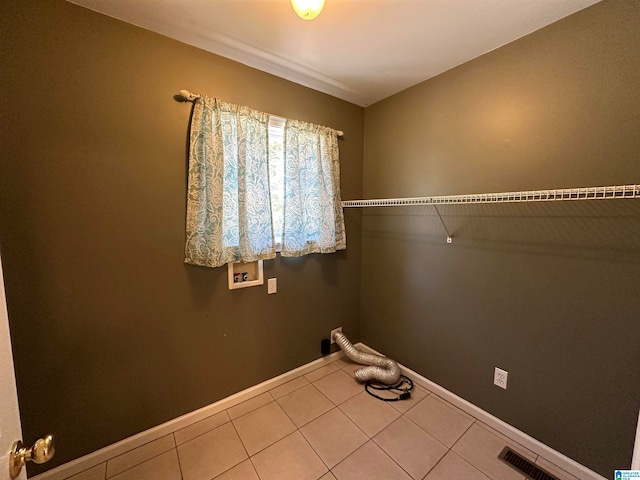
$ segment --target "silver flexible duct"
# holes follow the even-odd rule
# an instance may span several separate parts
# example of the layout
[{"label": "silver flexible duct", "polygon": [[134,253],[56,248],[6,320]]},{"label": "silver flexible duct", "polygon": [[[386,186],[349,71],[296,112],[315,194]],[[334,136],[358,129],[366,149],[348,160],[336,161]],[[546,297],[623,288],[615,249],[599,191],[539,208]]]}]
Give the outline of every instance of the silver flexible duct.
[{"label": "silver flexible duct", "polygon": [[353,346],[344,334],[336,332],[333,337],[335,341],[348,358],[358,363],[369,366],[361,368],[355,371],[355,377],[360,382],[365,382],[369,380],[374,380],[389,385],[394,385],[398,383],[401,374],[400,369],[396,361],[382,356],[362,351]]}]

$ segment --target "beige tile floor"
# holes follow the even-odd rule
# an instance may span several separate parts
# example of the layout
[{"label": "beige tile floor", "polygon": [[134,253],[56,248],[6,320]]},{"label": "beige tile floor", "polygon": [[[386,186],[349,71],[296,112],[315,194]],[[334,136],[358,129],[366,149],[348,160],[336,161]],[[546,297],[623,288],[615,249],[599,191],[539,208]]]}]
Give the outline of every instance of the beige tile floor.
[{"label": "beige tile floor", "polygon": [[457,479],[476,480],[524,480],[521,475],[496,458],[506,444],[562,480],[577,480],[572,476],[428,391],[416,385],[410,399],[397,402],[383,402],[368,395],[352,376],[356,365],[345,359],[341,359],[236,406],[126,453],[68,479],[71,480],[236,480],[445,480]]}]

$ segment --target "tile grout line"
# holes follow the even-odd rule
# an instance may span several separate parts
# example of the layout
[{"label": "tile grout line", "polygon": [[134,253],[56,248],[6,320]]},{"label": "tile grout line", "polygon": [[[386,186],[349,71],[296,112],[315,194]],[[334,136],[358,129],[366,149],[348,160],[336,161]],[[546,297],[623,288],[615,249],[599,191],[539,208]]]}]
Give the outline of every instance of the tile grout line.
[{"label": "tile grout line", "polygon": [[241,445],[242,445],[246,455],[247,455],[247,458],[251,458],[251,455],[249,455],[248,451],[242,439],[242,438],[237,430],[236,426],[233,421],[232,419],[231,422],[230,422],[237,436],[240,441]]},{"label": "tile grout line", "polygon": [[326,475],[328,471],[329,472],[331,472],[331,468],[324,460],[305,436],[303,432],[299,429],[298,428],[298,433],[299,431],[300,435],[320,460],[325,466],[328,470],[322,474],[318,479],[322,478],[322,476]]},{"label": "tile grout line", "polygon": [[108,476],[106,466],[107,461],[105,464],[105,480],[108,480],[116,477],[130,470],[146,463],[157,458],[158,457],[167,453],[176,448],[176,454],[177,452],[177,448],[175,445],[169,449],[159,453],[158,454],[148,458],[143,461],[129,467],[111,476]]},{"label": "tile grout line", "polygon": [[[309,443],[305,436],[297,428],[296,431],[290,433],[279,439],[268,446],[255,453],[255,454],[249,457],[259,478],[260,476],[254,464],[252,459],[257,455],[262,452],[279,442],[293,435],[298,432],[305,442]],[[330,471],[329,467],[325,464],[321,457],[318,454],[318,457],[327,468],[329,472]],[[311,445],[312,450],[317,454]],[[323,475],[327,473],[328,472],[324,472]]]},{"label": "tile grout line", "polygon": [[[416,426],[434,440],[440,444],[449,450],[453,447],[449,447],[437,438],[430,432],[425,429],[412,419],[406,415],[410,411],[417,407],[417,405],[427,398],[429,394],[418,401],[415,405],[405,412],[401,414],[399,418],[403,417],[410,422]],[[466,429],[463,434],[466,433]],[[456,442],[457,444],[457,439]]]},{"label": "tile grout line", "polygon": [[391,456],[383,447],[376,442],[374,437],[372,437],[370,441],[371,441],[388,457],[404,472],[407,474],[409,478],[413,480],[414,478],[410,473]]},{"label": "tile grout line", "polygon": [[254,463],[253,462],[252,457],[249,457],[248,459],[254,472],[255,472],[256,476],[259,479],[257,480],[261,480],[261,478]]},{"label": "tile grout line", "polygon": [[114,478],[120,475],[148,462],[170,451],[171,450],[166,451],[158,454],[145,460],[144,461],[131,466],[113,475],[109,476],[108,475],[106,468],[105,469],[105,480],[109,480]]},{"label": "tile grout line", "polygon": [[474,419],[472,423],[467,427],[457,440],[452,444],[451,449],[456,445],[473,426],[474,425],[476,424],[478,420],[474,417]]},{"label": "tile grout line", "polygon": [[[364,436],[368,439],[364,444],[360,446],[353,452],[352,452],[339,463],[345,460],[356,451],[369,441],[373,441],[378,447],[382,449],[375,441],[374,438],[379,432],[370,437],[354,420],[350,418],[347,414],[340,406],[344,404],[363,392],[359,392],[346,400],[342,402],[335,407],[360,431],[362,432]],[[341,370],[352,378],[355,379],[355,378],[347,372],[345,368],[338,367],[340,371]],[[403,413],[398,411],[399,410],[394,409],[394,412],[400,413],[398,417],[392,421],[392,423],[402,416],[403,416]],[[383,431],[385,427],[384,426]]]},{"label": "tile grout line", "polygon": [[[477,420],[474,416],[472,422],[454,443],[451,447],[449,447],[441,442],[438,438],[435,437],[429,432],[406,415],[407,413],[415,408],[422,402],[434,393],[426,390],[427,395],[421,399],[412,407],[403,413],[398,418],[404,418],[416,426],[430,437],[443,446],[446,450],[445,454],[430,468],[422,478],[423,480],[428,476],[430,472],[434,470],[446,456],[450,452],[457,455],[453,450],[453,446],[458,442]],[[400,465],[376,442],[374,438],[372,438],[373,441],[401,468],[413,479],[414,477]],[[472,465],[474,469],[481,473],[489,478],[488,476]]]},{"label": "tile grout line", "polygon": [[184,476],[180,459],[180,455],[179,455],[177,442],[175,436],[175,432],[172,433],[173,437],[175,446],[176,457],[177,457],[180,474],[181,480],[184,480]]},{"label": "tile grout line", "polygon": [[[430,437],[447,449],[445,453],[425,474],[421,479],[424,480],[428,475],[443,459],[451,450],[451,448],[446,446],[430,433],[428,432],[408,417],[404,415],[409,411],[416,406],[410,408],[407,412],[401,414],[399,418],[404,418],[416,426]],[[414,477],[400,465],[396,462],[407,474],[407,475],[413,479]],[[375,442],[375,439],[371,439],[389,456],[391,456],[382,447]],[[424,400],[430,393],[429,394],[416,403],[416,405]],[[391,457],[394,461],[396,460]]]},{"label": "tile grout line", "polygon": [[282,398],[307,386],[312,384],[312,382],[310,382],[304,377],[306,376],[302,376],[290,381],[289,383],[293,382],[300,378],[304,378],[306,380],[306,384],[305,384],[294,389],[287,393],[282,395],[277,398],[271,393],[272,391],[277,389],[287,384],[285,384],[275,388],[268,391],[271,395],[276,401]]},{"label": "tile grout line", "polygon": [[[241,418],[267,405],[272,402],[277,400],[270,394],[270,390],[265,392],[249,399],[239,404],[222,411],[227,413],[231,421]],[[254,399],[268,394],[271,400],[266,403],[244,413],[232,419],[228,411]],[[206,417],[209,418],[211,417]]]},{"label": "tile grout line", "polygon": [[[240,416],[230,420],[230,424],[231,423],[249,459],[251,457],[243,440],[237,429],[235,424],[235,420],[239,419],[245,416],[271,404],[271,403],[275,403],[281,408],[275,399],[270,394],[272,400],[265,404]],[[273,444],[273,443],[265,447],[254,454],[254,455],[267,448]],[[286,416],[286,412],[282,411],[284,412]],[[264,392],[267,393],[269,392]]]},{"label": "tile grout line", "polygon": [[[317,369],[304,375],[303,377],[311,384],[315,383],[315,382],[324,378],[336,372],[342,370],[338,367],[336,367],[336,370],[333,370],[317,378],[312,381],[308,378],[306,377],[321,369]],[[331,365],[333,364],[331,363],[330,363],[320,368],[326,368],[326,366]]]},{"label": "tile grout line", "polygon": [[[366,433],[361,430],[359,426],[352,421],[339,407],[339,405],[325,395],[314,383],[324,378],[329,375],[338,371],[343,371],[347,373],[345,370],[338,366],[337,369],[331,372],[324,376],[317,379],[312,382],[311,383],[305,374],[304,378],[308,381],[308,385],[305,385],[285,395],[287,395],[310,385],[333,405],[333,406],[329,411],[325,412],[309,421],[299,427],[293,423],[296,427],[296,431],[300,433],[300,435],[311,449],[325,466],[327,468],[327,472],[325,472],[317,478],[319,479],[328,474],[329,473],[335,477],[333,474],[332,469],[320,455],[319,453],[313,446],[304,434],[301,429],[305,426],[316,420],[321,417],[336,409],[341,413],[346,416],[349,420],[368,440],[362,445],[361,445],[334,466],[335,467],[348,458],[371,439]],[[291,419],[285,410],[280,406],[289,419],[293,422],[293,419]],[[350,399],[348,399],[341,403],[344,403]],[[332,362],[330,365],[336,362]],[[291,435],[296,432],[292,432]]]},{"label": "tile grout line", "polygon": [[[122,453],[114,457],[108,458],[105,462],[105,478],[109,478],[106,471],[106,465],[111,461],[121,457],[141,448],[151,444],[160,440],[168,436],[172,436],[174,441],[174,447],[176,446],[174,432],[168,434],[156,439],[152,440],[132,449]],[[94,467],[90,467],[90,468],[83,471],[86,471]],[[159,455],[154,456],[149,458],[154,458]],[[144,463],[144,461],[139,463]],[[112,475],[112,477],[114,476],[116,475]],[[161,452],[164,453],[166,452]],[[83,472],[78,472],[81,473]],[[116,474],[117,475],[120,473]]]},{"label": "tile grout line", "polygon": [[[285,414],[298,430],[307,425],[328,412],[324,412],[301,425],[299,427],[290,416],[279,402],[277,398],[275,401]],[[329,411],[337,407],[334,402],[333,402],[316,387],[312,383],[307,384],[302,388],[306,388],[309,386],[313,386],[315,390],[332,404],[333,406]],[[279,398],[284,398],[284,396],[283,396]],[[298,389],[297,391],[302,389]],[[289,392],[292,393],[294,392]]]},{"label": "tile grout line", "polygon": [[[534,463],[542,456],[533,451],[516,441],[507,437],[482,421],[478,419],[476,421],[478,427],[483,429],[489,433],[501,439],[505,444],[505,446],[511,446],[515,452],[529,460],[528,455],[524,455],[525,451],[532,454],[535,458]],[[553,462],[548,461],[554,465]],[[561,469],[561,467],[556,467]]]},{"label": "tile grout line", "polygon": [[[485,477],[486,477],[490,480],[494,479],[486,473],[481,470],[475,465],[459,454],[451,449],[450,452],[454,455],[455,455],[463,461]],[[526,477],[522,477],[522,480],[526,480]]]},{"label": "tile grout line", "polygon": [[[474,416],[474,420],[471,424],[454,443],[451,447],[447,447],[447,446],[443,444],[447,449],[447,451],[438,461],[427,473],[423,479],[424,480],[429,474],[432,471],[443,461],[446,456],[450,453],[457,456],[463,461],[469,465],[475,470],[490,480],[493,478],[482,471],[473,464],[468,461],[463,457],[455,452],[453,448],[478,420]],[[429,434],[429,432],[425,432]]]},{"label": "tile grout line", "polygon": [[[224,470],[214,477],[212,477],[208,480],[214,480],[242,463],[252,458],[251,457],[248,452],[237,429],[230,417],[229,416],[229,421],[222,424],[211,430],[208,430],[204,433],[195,437],[188,441],[181,444],[180,446],[185,445],[195,439],[226,425],[228,423],[230,423],[239,440],[240,440],[240,444],[244,450],[244,452],[247,456],[247,458],[244,458],[237,463]],[[178,455],[178,464],[181,465],[180,462],[180,455]],[[182,465],[181,468],[181,474],[182,475]],[[224,413],[228,410],[223,410]],[[178,447],[176,447],[177,452]],[[183,479],[184,480],[184,476],[182,476]],[[253,467],[253,461],[252,464]],[[255,466],[254,469],[255,471]]]},{"label": "tile grout line", "polygon": [[104,475],[103,480],[106,480],[106,461],[99,464],[81,471],[63,479],[61,480],[71,480],[76,476],[80,475],[86,472],[103,464],[105,465],[104,470]]},{"label": "tile grout line", "polygon": [[[273,442],[257,451],[252,455],[248,454],[248,451],[245,446],[245,449],[246,452],[250,457],[259,453],[270,447],[276,443],[294,433],[294,431],[277,440],[273,441]],[[277,402],[277,401],[273,400],[273,401],[259,408],[264,407],[274,402],[276,405],[282,412],[292,424],[297,431],[297,428],[295,424],[288,416],[284,410]],[[236,431],[244,447],[244,443],[239,433],[236,428]],[[235,429],[235,423],[234,426]]]},{"label": "tile grout line", "polygon": [[[242,446],[245,451],[247,458],[241,460],[237,463],[235,464],[211,478],[208,480],[214,480],[225,474],[245,461],[251,458],[248,453],[237,430],[233,424],[233,423],[232,419],[229,423],[231,423],[234,430],[239,439]],[[225,425],[226,423],[218,427],[216,427],[216,429]]]},{"label": "tile grout line", "polygon": [[[483,471],[460,454],[453,450],[453,448],[464,436],[472,427],[474,425],[480,421],[474,417],[474,421],[472,423],[456,441],[451,447],[449,451],[455,455],[468,464],[483,475],[489,479],[492,480],[491,476]],[[518,480],[526,480],[526,477],[520,475],[522,478]],[[490,431],[489,433],[493,435]]]},{"label": "tile grout line", "polygon": [[[176,440],[176,448],[182,447],[183,446],[191,442],[196,439],[201,437],[211,432],[216,430],[221,427],[233,421],[230,418],[229,420],[211,429],[197,435],[191,438],[190,439],[179,444],[178,444]],[[227,410],[223,410],[224,413]],[[175,440],[175,436],[174,434],[174,438]],[[206,417],[209,418],[211,417]]]}]

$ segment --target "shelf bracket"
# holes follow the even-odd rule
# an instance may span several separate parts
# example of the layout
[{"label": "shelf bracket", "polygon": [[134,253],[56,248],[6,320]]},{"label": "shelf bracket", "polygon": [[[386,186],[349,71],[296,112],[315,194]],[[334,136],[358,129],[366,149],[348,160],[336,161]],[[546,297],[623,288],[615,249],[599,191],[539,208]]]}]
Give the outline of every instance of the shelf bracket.
[{"label": "shelf bracket", "polygon": [[452,243],[452,236],[449,232],[444,221],[443,220],[441,215],[436,205],[432,205],[438,217],[447,236],[447,243],[450,244]]}]

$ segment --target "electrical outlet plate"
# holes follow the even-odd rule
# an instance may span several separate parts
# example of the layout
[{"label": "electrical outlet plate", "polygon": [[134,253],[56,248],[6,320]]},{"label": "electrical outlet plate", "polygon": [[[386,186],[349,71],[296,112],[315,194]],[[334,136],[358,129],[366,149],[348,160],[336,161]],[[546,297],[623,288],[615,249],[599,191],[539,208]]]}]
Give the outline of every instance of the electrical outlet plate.
[{"label": "electrical outlet plate", "polygon": [[342,327],[338,327],[332,330],[331,329],[330,338],[331,344],[334,344],[335,342],[334,337],[333,339],[334,333],[338,332],[342,333]]},{"label": "electrical outlet plate", "polygon": [[277,278],[269,278],[267,284],[268,294],[273,294],[277,293]]},{"label": "electrical outlet plate", "polygon": [[494,385],[498,386],[506,390],[507,388],[508,372],[497,367],[495,367],[494,374]]}]

